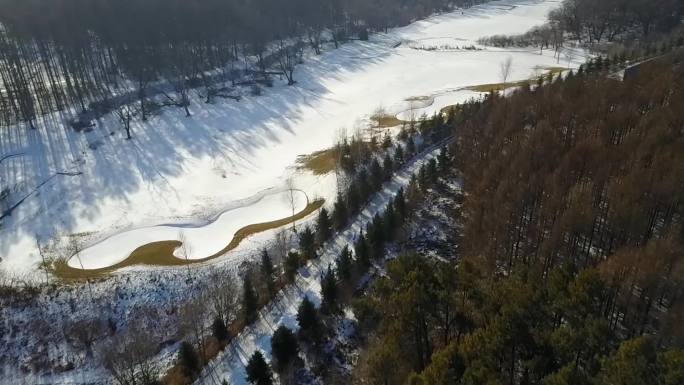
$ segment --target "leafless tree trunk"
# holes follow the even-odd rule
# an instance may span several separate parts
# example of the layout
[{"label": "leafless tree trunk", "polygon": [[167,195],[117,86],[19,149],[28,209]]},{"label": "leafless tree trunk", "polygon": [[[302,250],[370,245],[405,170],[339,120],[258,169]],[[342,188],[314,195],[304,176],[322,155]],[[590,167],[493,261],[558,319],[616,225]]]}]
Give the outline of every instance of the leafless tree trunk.
[{"label": "leafless tree trunk", "polygon": [[230,324],[238,313],[238,290],[234,282],[235,277],[227,271],[216,269],[209,274],[206,293],[207,302],[213,315],[224,321],[226,325]]},{"label": "leafless tree trunk", "polygon": [[291,208],[292,216],[292,230],[296,233],[295,215],[296,205],[296,189],[294,184],[294,180],[291,177],[287,179],[286,185],[288,190],[288,197],[287,195],[288,202]]},{"label": "leafless tree trunk", "polygon": [[511,74],[512,67],[513,61],[512,57],[508,56],[501,64],[500,62],[500,77],[502,82],[504,93]]},{"label": "leafless tree trunk", "polygon": [[190,255],[192,251],[191,247],[188,242],[186,238],[185,234],[182,230],[179,231],[177,239],[182,244],[178,248],[178,256],[182,258],[186,261],[187,273],[187,278],[190,282],[192,278],[191,273],[191,268]]}]

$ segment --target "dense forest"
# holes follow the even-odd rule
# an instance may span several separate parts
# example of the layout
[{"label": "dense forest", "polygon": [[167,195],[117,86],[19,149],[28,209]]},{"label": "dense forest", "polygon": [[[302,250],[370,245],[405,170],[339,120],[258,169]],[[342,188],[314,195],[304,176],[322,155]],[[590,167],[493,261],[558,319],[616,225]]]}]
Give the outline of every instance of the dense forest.
[{"label": "dense forest", "polygon": [[[127,106],[117,113],[125,124],[135,115],[144,120],[156,106],[148,99],[150,85],[163,78],[170,82],[166,104],[183,107],[190,116],[188,91],[196,88],[207,101],[226,94],[225,83],[232,85],[250,75],[249,81],[269,85],[271,75],[284,76],[293,85],[293,67],[302,60],[302,50],[307,45],[319,54],[324,43],[338,45],[349,39],[367,39],[369,31],[383,30],[456,6],[469,6],[482,1],[476,0],[295,0],[284,2],[272,0],[194,0],[70,0],[49,2],[38,0],[0,0],[0,126],[23,121],[32,127],[37,116],[70,107],[101,114],[120,107],[121,103],[137,101],[140,106],[134,110]],[[122,95],[119,100],[113,100],[113,95]]]},{"label": "dense forest", "polygon": [[354,304],[369,345],[357,374],[359,382],[374,384],[656,384],[671,385],[684,383],[684,302],[684,220],[684,52],[679,52],[643,66],[638,76],[619,81],[598,73],[577,73],[533,88],[525,86],[508,99],[492,94],[485,101],[464,105],[451,123],[458,137],[448,169],[439,178],[461,180],[465,197],[458,219],[464,224],[460,255],[454,262],[414,255],[402,256],[388,264],[387,275],[376,282],[369,294]]}]

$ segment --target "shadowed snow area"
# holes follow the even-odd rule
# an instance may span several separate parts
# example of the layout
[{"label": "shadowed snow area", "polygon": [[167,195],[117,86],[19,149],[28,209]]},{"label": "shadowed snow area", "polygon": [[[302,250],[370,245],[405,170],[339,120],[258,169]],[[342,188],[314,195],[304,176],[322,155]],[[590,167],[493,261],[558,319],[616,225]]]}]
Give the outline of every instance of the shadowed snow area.
[{"label": "shadowed snow area", "polygon": [[193,260],[208,258],[221,251],[230,239],[234,237],[238,230],[250,224],[273,221],[293,216],[293,201],[295,214],[307,206],[308,201],[305,193],[301,191],[285,191],[259,197],[257,201],[244,206],[224,212],[213,222],[206,224],[165,225],[135,229],[117,234],[80,252],[69,260],[68,265],[75,268],[98,269],[114,265],[124,260],[134,251],[141,246],[155,242],[168,241],[182,241],[185,247],[175,250],[174,255],[179,258]]},{"label": "shadowed snow area", "polygon": [[[442,42],[460,46],[476,45],[479,37],[495,34],[518,34],[544,22],[548,12],[558,5],[558,1],[532,0],[523,1],[505,0],[437,16],[382,34],[372,35],[370,41],[344,44],[338,50],[328,46],[322,55],[308,57],[295,71],[296,86],[288,87],[283,80],[264,90],[263,96],[245,96],[241,101],[219,100],[214,104],[206,104],[194,96],[190,107],[193,117],[186,118],[182,109],[169,109],[145,122],[133,122],[133,140],[124,140],[125,134],[113,116],[103,117],[91,133],[75,133],[64,124],[66,114],[54,114],[39,121],[37,131],[21,127],[1,128],[0,155],[24,153],[0,163],[1,184],[11,188],[13,202],[18,200],[49,179],[3,222],[0,232],[0,269],[17,273],[35,273],[41,260],[36,241],[44,245],[55,238],[64,241],[69,234],[79,234],[83,249],[93,246],[104,249],[103,239],[124,239],[120,232],[129,229],[143,242],[150,226],[172,223],[207,223],[246,198],[268,189],[282,189],[293,172],[297,156],[331,147],[341,127],[351,131],[381,106],[394,115],[411,108],[406,99],[415,96],[431,96],[434,100],[425,113],[473,96],[472,92],[455,91],[467,86],[500,82],[499,65],[510,56],[514,59],[510,81],[529,79],[537,67],[563,66],[577,67],[583,60],[579,52],[563,56],[559,65],[549,50],[540,55],[538,49],[509,51],[484,46],[481,50],[456,49],[429,51],[412,48],[423,38],[430,44]],[[299,174],[294,179],[296,186],[312,197],[321,197],[331,202],[336,194],[335,181]],[[108,264],[126,255],[135,242],[126,240],[125,250],[107,251],[105,256],[83,258],[92,267]],[[249,224],[263,221],[261,210],[254,209],[225,220],[231,223]],[[193,248],[200,258],[214,244],[198,242]],[[285,202],[269,211],[291,210]],[[59,248],[54,248],[53,257],[67,257]],[[62,172],[81,173],[73,176],[55,174]]]}]

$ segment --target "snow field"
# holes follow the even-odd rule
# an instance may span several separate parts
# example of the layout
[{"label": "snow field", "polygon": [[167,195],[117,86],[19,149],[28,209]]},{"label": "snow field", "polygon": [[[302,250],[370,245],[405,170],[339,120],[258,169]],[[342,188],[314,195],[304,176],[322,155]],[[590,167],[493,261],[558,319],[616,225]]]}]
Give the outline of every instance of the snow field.
[{"label": "snow field", "polygon": [[[0,178],[17,190],[16,197],[60,171],[78,171],[83,175],[72,177],[55,177],[5,220],[0,231],[0,270],[14,274],[33,274],[38,278],[41,258],[36,243],[67,243],[71,234],[77,234],[83,249],[95,245],[124,231],[147,228],[169,223],[205,223],[261,191],[284,188],[298,156],[329,148],[342,128],[351,133],[380,106],[387,106],[388,113],[397,114],[410,108],[406,98],[424,95],[437,96],[433,105],[420,112],[430,113],[446,104],[467,99],[472,95],[439,96],[448,91],[474,85],[499,82],[499,64],[509,57],[513,57],[513,70],[509,81],[527,79],[537,66],[557,66],[552,53],[533,50],[506,51],[488,48],[481,51],[433,52],[395,46],[397,41],[428,39],[458,39],[468,46],[484,35],[523,32],[545,21],[546,14],[559,3],[551,0],[502,0],[429,18],[384,34],[372,35],[370,41],[349,43],[309,58],[295,72],[296,85],[291,87],[277,79],[273,88],[264,89],[263,96],[244,95],[242,101],[218,100],[209,106],[193,95],[190,119],[179,109],[169,109],[145,122],[133,122],[133,141],[123,140],[124,133],[113,116],[103,117],[91,133],[74,133],[59,116],[45,117],[34,131],[21,127],[3,128],[0,137],[0,154],[20,152],[26,154],[0,164]],[[313,199],[313,195],[330,200],[336,196],[334,183],[315,194],[294,175],[297,185]],[[98,266],[122,258],[117,255],[100,258],[90,266]],[[562,65],[578,66],[583,59],[578,55]],[[243,217],[230,222],[257,223],[261,219]],[[48,253],[48,258],[62,258],[66,255]]]}]

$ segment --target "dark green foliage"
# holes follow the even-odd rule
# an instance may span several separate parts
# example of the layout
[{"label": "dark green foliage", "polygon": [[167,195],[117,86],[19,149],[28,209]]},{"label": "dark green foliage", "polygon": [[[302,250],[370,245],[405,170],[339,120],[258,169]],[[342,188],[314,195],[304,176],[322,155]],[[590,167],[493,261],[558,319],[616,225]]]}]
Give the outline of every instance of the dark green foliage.
[{"label": "dark green foliage", "polygon": [[256,318],[258,307],[258,299],[256,291],[252,283],[252,280],[249,274],[244,278],[243,285],[243,295],[242,308],[243,316],[246,322],[251,322]]},{"label": "dark green foliage", "polygon": [[297,339],[294,333],[288,328],[281,325],[274,333],[271,339],[272,354],[277,364],[278,371],[282,371],[297,357],[299,349]]},{"label": "dark green foliage", "polygon": [[319,324],[318,314],[314,304],[310,301],[308,297],[305,297],[299,307],[298,306],[297,319],[298,323],[302,332],[307,333],[314,334],[318,333],[320,325]]},{"label": "dark green foliage", "polygon": [[428,162],[427,173],[427,175],[429,182],[433,185],[437,183],[439,176],[437,164],[437,160],[433,158]]},{"label": "dark green foliage", "polygon": [[300,257],[298,253],[294,252],[289,252],[284,262],[284,274],[286,279],[288,283],[294,282],[297,272],[300,266]]},{"label": "dark green foliage", "polygon": [[393,240],[399,224],[396,212],[392,201],[386,207],[383,216],[382,224],[384,227],[384,239],[389,241]]},{"label": "dark green foliage", "polygon": [[179,351],[179,362],[183,369],[186,374],[187,375],[192,378],[198,373],[201,368],[200,361],[199,357],[193,345],[185,341],[181,343]]},{"label": "dark green foliage", "polygon": [[385,229],[383,221],[379,214],[376,214],[368,230],[368,240],[370,245],[371,251],[371,257],[374,259],[378,259],[382,258],[386,239],[385,234]]},{"label": "dark green foliage", "polygon": [[357,183],[352,183],[349,188],[346,197],[347,206],[350,214],[351,215],[357,214],[360,210],[361,206],[361,201],[362,199],[359,192],[361,186]]},{"label": "dark green foliage", "polygon": [[399,216],[401,220],[402,220],[406,218],[408,213],[407,211],[406,200],[405,202],[404,192],[403,188],[400,188],[395,197],[394,202],[394,207],[398,216]]},{"label": "dark green foliage", "polygon": [[273,377],[270,366],[268,364],[265,360],[261,352],[257,351],[250,358],[246,367],[247,381],[254,385],[273,385]]},{"label": "dark green foliage", "polygon": [[405,159],[404,158],[404,151],[402,146],[400,145],[399,144],[395,150],[394,157],[394,162],[397,166],[397,168],[402,165],[403,165]]},{"label": "dark green foliage", "polygon": [[330,218],[327,210],[324,206],[320,211],[317,221],[317,232],[316,234],[319,245],[329,240],[332,235],[332,226]]},{"label": "dark green foliage", "polygon": [[409,157],[414,155],[416,151],[415,143],[413,138],[414,137],[410,136],[407,141],[406,146],[406,153]]},{"label": "dark green foliage", "polygon": [[216,317],[211,327],[212,331],[212,335],[221,342],[225,342],[228,339],[229,335],[227,328],[224,321],[220,317]]},{"label": "dark green foliage", "polygon": [[385,134],[383,138],[382,147],[385,150],[389,149],[392,145],[392,140],[390,135],[386,134]]},{"label": "dark green foliage", "polygon": [[[374,190],[379,189],[383,182],[384,178],[384,171],[377,158],[374,157],[371,163],[370,168],[370,180]],[[370,196],[370,193],[367,195]]]},{"label": "dark green foliage", "polygon": [[343,230],[346,225],[347,225],[348,221],[348,213],[346,203],[342,196],[338,194],[334,207],[332,218],[334,230],[339,231]]},{"label": "dark green foliage", "polygon": [[[364,169],[359,172],[356,183],[359,192],[360,202],[365,203],[370,197],[374,190],[375,182],[369,178],[368,172]],[[376,159],[375,163],[377,167],[378,174],[381,175],[381,169],[379,164]]]},{"label": "dark green foliage", "polygon": [[450,161],[447,147],[442,147],[442,148],[438,157],[439,172],[442,173],[446,172],[449,168],[450,167],[449,163]]},{"label": "dark green foliage", "polygon": [[322,308],[326,312],[332,312],[336,310],[338,305],[338,292],[337,279],[336,275],[334,271],[330,266],[327,270],[323,276],[321,280]]},{"label": "dark green foliage", "polygon": [[364,270],[370,265],[370,248],[367,240],[365,234],[361,231],[357,239],[354,247],[355,251],[356,260],[360,267]]},{"label": "dark green foliage", "polygon": [[316,248],[315,235],[309,226],[306,226],[303,232],[301,232],[299,242],[300,252],[303,257],[307,259],[312,259],[316,258]]},{"label": "dark green foliage", "polygon": [[261,255],[261,263],[260,268],[263,281],[265,283],[268,294],[272,297],[275,293],[275,274],[272,261],[268,252],[266,249],[263,249]]},{"label": "dark green foliage", "polygon": [[394,170],[394,164],[391,157],[390,157],[389,153],[387,153],[384,158],[383,163],[384,176],[383,176],[385,181],[389,180],[393,174]]},{"label": "dark green foliage", "polygon": [[342,280],[348,280],[351,278],[352,270],[352,261],[351,252],[346,244],[337,259],[337,273]]}]

